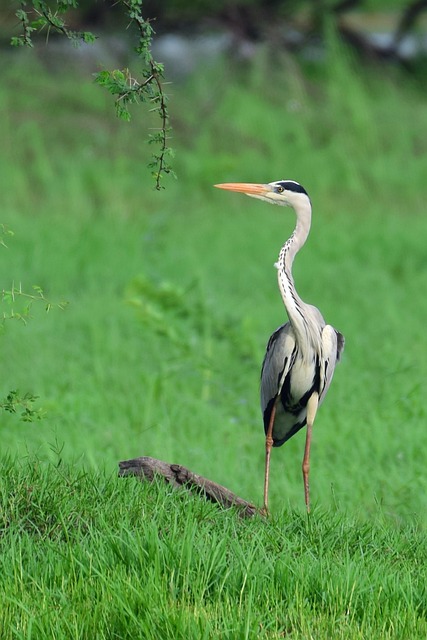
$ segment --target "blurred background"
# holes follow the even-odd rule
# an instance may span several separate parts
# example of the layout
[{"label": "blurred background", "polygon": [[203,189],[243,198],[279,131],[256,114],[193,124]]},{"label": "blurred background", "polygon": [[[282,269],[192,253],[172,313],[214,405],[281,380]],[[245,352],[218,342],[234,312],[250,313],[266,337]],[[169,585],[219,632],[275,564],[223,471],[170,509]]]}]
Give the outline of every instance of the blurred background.
[{"label": "blurred background", "polygon": [[[141,65],[133,53],[137,36],[118,6],[82,0],[65,18],[74,29],[90,29],[99,39],[75,49],[66,39],[43,32],[34,36],[34,49],[12,48],[9,39],[18,33],[17,3],[10,0],[0,8],[0,187],[1,223],[14,233],[0,249],[2,290],[19,286],[30,295],[37,284],[54,307],[46,314],[44,302],[33,302],[27,322],[7,317],[24,311],[30,299],[3,300],[1,397],[13,390],[38,396],[37,405],[45,414],[41,421],[23,422],[18,413],[0,413],[2,455],[37,456],[116,473],[118,460],[144,455],[182,464],[257,502],[261,501],[264,441],[259,402],[259,372],[269,334],[286,319],[273,268],[280,247],[293,230],[294,212],[212,189],[215,182],[293,179],[303,183],[313,201],[313,231],[293,270],[300,297],[319,307],[325,318],[346,336],[346,350],[314,429],[312,453],[312,499],[315,504],[370,513],[380,505],[397,521],[427,514],[425,458],[427,444],[426,417],[427,222],[425,212],[427,190],[427,2],[348,1],[323,3],[280,0],[143,2],[143,13],[154,25],[153,58],[165,64],[176,178],[166,177],[162,191],[156,191],[148,165],[151,153],[146,134],[158,124],[148,107],[135,105],[129,123],[116,119],[113,98],[93,82],[93,74],[103,69],[130,68],[136,76]],[[301,433],[272,455],[271,507],[304,506],[300,468],[305,436]],[[68,301],[65,311],[55,307],[57,301]]]}]

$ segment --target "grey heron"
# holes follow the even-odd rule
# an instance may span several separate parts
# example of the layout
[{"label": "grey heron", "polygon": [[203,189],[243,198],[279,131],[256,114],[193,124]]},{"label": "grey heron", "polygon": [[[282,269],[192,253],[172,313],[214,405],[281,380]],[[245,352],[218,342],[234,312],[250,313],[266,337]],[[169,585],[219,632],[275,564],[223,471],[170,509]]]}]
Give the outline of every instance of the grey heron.
[{"label": "grey heron", "polygon": [[315,306],[305,303],[297,293],[292,273],[292,267],[295,256],[305,243],[310,231],[312,210],[311,201],[305,189],[297,182],[290,180],[279,180],[268,184],[236,183],[219,184],[214,186],[223,189],[243,193],[270,203],[292,207],[296,214],[296,225],[292,234],[282,247],[276,264],[279,288],[289,321],[279,327],[271,336],[268,342],[261,372],[261,405],[263,416],[265,437],[264,511],[268,513],[268,495],[271,448],[281,446],[306,425],[306,437],[302,468],[306,509],[310,511],[309,473],[310,467],[310,450],[313,424],[318,408],[324,399],[331,382],[336,364],[341,357],[344,347],[344,336],[325,321],[321,313]]}]

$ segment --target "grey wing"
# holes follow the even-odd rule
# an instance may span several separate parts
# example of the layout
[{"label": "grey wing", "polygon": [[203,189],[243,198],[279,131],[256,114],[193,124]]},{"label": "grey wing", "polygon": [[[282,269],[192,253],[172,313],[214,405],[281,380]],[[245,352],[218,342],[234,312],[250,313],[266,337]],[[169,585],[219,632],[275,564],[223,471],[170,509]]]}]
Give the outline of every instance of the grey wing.
[{"label": "grey wing", "polygon": [[270,412],[271,414],[272,403],[281,391],[286,376],[293,366],[297,352],[296,342],[292,327],[289,322],[277,329],[271,336],[269,340],[261,371],[261,406],[264,419],[268,421],[266,417],[266,411],[270,405]]},{"label": "grey wing", "polygon": [[344,349],[345,341],[344,336],[330,325],[325,325],[322,331],[322,363],[320,375],[320,384],[319,403],[321,403],[324,398],[331,383],[336,364],[340,359]]}]

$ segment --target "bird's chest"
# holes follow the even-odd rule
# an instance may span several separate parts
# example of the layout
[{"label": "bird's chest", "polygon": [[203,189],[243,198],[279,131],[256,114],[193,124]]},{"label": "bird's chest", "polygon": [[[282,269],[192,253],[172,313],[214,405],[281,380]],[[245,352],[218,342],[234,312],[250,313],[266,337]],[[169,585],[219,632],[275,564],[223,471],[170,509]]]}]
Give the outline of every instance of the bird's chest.
[{"label": "bird's chest", "polygon": [[314,391],[319,391],[320,377],[319,357],[314,357],[309,359],[305,359],[298,355],[293,366],[286,377],[282,389],[281,396],[284,409],[294,413],[299,411],[306,406],[308,399]]}]

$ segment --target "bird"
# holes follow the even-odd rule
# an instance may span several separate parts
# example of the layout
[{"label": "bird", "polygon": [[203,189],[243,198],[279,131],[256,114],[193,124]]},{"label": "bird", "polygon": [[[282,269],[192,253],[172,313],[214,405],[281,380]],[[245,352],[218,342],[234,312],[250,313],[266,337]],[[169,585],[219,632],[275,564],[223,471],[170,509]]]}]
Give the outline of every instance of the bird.
[{"label": "bird", "polygon": [[332,326],[326,323],[319,309],[303,301],[297,292],[292,273],[293,260],[306,241],[311,228],[312,206],[310,198],[304,187],[296,181],[284,179],[263,184],[253,183],[226,183],[213,185],[221,189],[242,193],[269,203],[293,208],[296,215],[296,225],[292,234],[282,246],[276,263],[278,286],[289,320],[275,330],[269,339],[262,365],[260,391],[265,437],[264,502],[262,512],[268,515],[268,500],[271,448],[281,446],[301,429],[306,426],[305,448],[302,463],[305,502],[307,513],[310,513],[310,489],[309,485],[310,453],[313,424],[319,407],[323,401],[331,383],[335,368],[343,353],[345,341],[344,336]]}]

